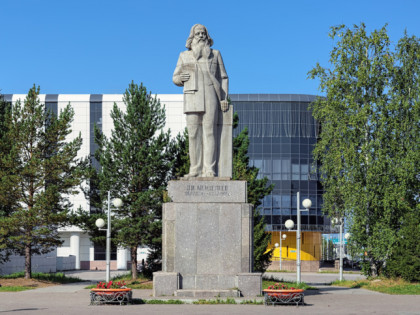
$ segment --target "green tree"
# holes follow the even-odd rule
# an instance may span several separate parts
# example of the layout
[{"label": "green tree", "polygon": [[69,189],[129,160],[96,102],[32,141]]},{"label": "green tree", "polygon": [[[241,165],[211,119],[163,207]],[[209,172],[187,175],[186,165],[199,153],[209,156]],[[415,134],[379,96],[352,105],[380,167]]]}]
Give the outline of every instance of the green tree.
[{"label": "green tree", "polygon": [[402,222],[402,226],[398,233],[398,238],[388,261],[386,270],[385,272],[387,276],[394,277],[401,277],[408,281],[420,281],[420,243],[417,238],[420,234],[420,217],[417,212],[412,211],[407,213]]},{"label": "green tree", "polygon": [[[10,104],[6,102],[1,94],[0,95],[0,154],[3,155],[7,152],[10,152],[10,147],[12,143],[6,136],[8,123],[10,122]],[[9,184],[4,176],[4,175],[7,170],[8,166],[0,161],[0,220],[8,215],[13,205],[13,196],[7,192],[9,192]],[[11,254],[10,247],[11,249],[10,238],[11,229],[0,225],[0,263],[7,261],[9,256]]]},{"label": "green tree", "polygon": [[112,219],[113,233],[113,238],[116,244],[130,249],[131,257],[132,278],[137,279],[137,248],[142,245],[147,245],[151,250],[151,257],[156,257],[155,264],[160,256],[162,205],[164,193],[172,164],[170,130],[164,133],[162,129],[165,124],[165,109],[161,105],[159,100],[151,95],[142,84],[138,86],[132,82],[124,94],[123,100],[125,105],[124,111],[115,104],[111,113],[114,126],[112,133],[109,139],[96,128],[95,133],[95,140],[99,147],[95,155],[101,166],[98,175],[101,200],[105,201],[107,193],[110,190],[113,197],[119,197],[123,199],[124,205]]},{"label": "green tree", "polygon": [[[268,246],[271,241],[271,234],[265,231],[265,224],[263,216],[261,216],[258,208],[261,204],[261,200],[267,195],[269,195],[274,187],[274,185],[268,185],[268,178],[266,177],[258,179],[258,175],[259,169],[253,166],[249,166],[248,148],[249,144],[248,129],[244,128],[233,140],[233,180],[246,180],[247,182],[248,202],[254,205],[254,221],[253,232],[254,236],[253,245],[254,269],[256,271],[264,272],[270,263],[273,251],[273,249],[267,250]],[[239,118],[236,112],[233,120],[233,128],[238,127]]]},{"label": "green tree", "polygon": [[66,106],[57,117],[50,112],[46,112],[44,104],[40,103],[38,97],[40,89],[34,85],[29,91],[22,105],[19,100],[11,107],[10,118],[4,128],[5,134],[0,145],[9,149],[0,152],[1,188],[1,202],[8,207],[0,221],[0,230],[9,231],[8,245],[15,252],[25,257],[25,278],[31,278],[31,259],[33,254],[47,253],[62,244],[57,229],[68,223],[68,213],[72,207],[67,197],[77,193],[76,188],[82,183],[85,160],[76,157],[82,143],[81,135],[66,143],[66,137],[71,133],[70,129],[74,114],[70,105]]},{"label": "green tree", "polygon": [[309,72],[310,77],[320,79],[320,90],[327,95],[317,100],[312,107],[314,116],[321,124],[320,138],[314,150],[314,157],[321,165],[322,182],[324,187],[324,209],[331,217],[347,216],[350,227],[351,239],[361,254],[366,252],[367,266],[364,270],[367,275],[380,275],[386,267],[386,263],[396,246],[403,219],[408,212],[413,211],[419,215],[418,193],[420,189],[419,173],[420,155],[419,140],[420,113],[419,92],[420,46],[418,38],[405,36],[401,38],[393,52],[385,27],[368,34],[365,25],[362,24],[351,29],[344,26],[332,27],[330,37],[336,41],[330,55],[331,69],[326,69],[317,64],[315,68]]},{"label": "green tree", "polygon": [[171,154],[174,158],[172,169],[171,173],[173,178],[179,178],[189,173],[190,164],[188,148],[189,148],[188,133],[187,127],[182,134],[178,134],[175,139],[171,148]]}]

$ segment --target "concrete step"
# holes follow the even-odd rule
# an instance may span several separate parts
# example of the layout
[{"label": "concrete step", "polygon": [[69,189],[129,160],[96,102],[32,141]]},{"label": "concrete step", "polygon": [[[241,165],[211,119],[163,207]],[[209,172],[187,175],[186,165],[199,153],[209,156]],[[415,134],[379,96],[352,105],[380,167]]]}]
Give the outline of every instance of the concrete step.
[{"label": "concrete step", "polygon": [[229,290],[196,290],[186,289],[182,289],[180,290],[176,290],[173,294],[177,297],[201,298],[224,297],[222,298],[229,297],[240,297],[240,291],[238,290],[233,289]]}]

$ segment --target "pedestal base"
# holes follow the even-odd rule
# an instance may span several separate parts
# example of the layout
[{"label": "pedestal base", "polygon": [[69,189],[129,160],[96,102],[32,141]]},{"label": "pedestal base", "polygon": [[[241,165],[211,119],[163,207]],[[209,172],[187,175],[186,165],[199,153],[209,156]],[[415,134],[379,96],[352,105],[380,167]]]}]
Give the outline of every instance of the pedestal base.
[{"label": "pedestal base", "polygon": [[261,294],[261,273],[252,273],[253,217],[253,206],[246,202],[246,181],[229,181],[216,179],[210,180],[171,181],[169,185],[169,195],[174,201],[163,205],[163,227],[162,242],[163,252],[162,266],[163,272],[154,274],[154,295],[191,294],[195,295],[206,294],[212,295],[214,290],[221,292],[239,290],[243,296],[256,296]]}]

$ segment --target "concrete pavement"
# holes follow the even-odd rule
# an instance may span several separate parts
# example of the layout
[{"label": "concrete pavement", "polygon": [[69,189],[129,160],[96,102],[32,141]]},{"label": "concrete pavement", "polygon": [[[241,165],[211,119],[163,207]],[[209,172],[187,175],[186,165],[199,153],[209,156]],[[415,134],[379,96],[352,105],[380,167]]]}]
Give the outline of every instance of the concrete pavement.
[{"label": "concrete pavement", "polygon": [[[55,314],[61,315],[110,314],[204,314],[271,314],[279,312],[285,312],[289,314],[402,314],[420,314],[420,296],[398,296],[383,294],[362,289],[351,289],[321,285],[316,285],[319,290],[309,290],[305,292],[305,306],[291,306],[237,305],[157,305],[143,304],[122,306],[116,305],[110,305],[90,306],[89,290],[83,288],[90,282],[82,283],[61,285],[20,292],[0,292],[0,314],[22,315]],[[152,290],[133,290],[133,299],[151,299]],[[104,279],[100,272],[87,273],[81,276],[95,282]],[[324,274],[317,274],[313,280],[318,282],[327,281],[316,277],[320,275],[326,279],[330,279]],[[305,275],[310,276],[302,273],[303,282]],[[296,274],[288,274],[292,277]],[[282,279],[285,274],[281,273]],[[334,273],[331,277],[337,276]]]}]

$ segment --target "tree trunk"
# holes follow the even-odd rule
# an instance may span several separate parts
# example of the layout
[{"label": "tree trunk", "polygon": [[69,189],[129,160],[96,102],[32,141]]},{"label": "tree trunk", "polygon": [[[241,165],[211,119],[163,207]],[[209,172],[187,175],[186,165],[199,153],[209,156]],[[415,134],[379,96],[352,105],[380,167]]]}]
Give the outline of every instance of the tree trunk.
[{"label": "tree trunk", "polygon": [[31,279],[31,253],[32,255],[31,248],[31,244],[26,244],[25,247],[25,279]]},{"label": "tree trunk", "polygon": [[137,278],[137,247],[131,247],[131,266],[132,280],[136,280]]},{"label": "tree trunk", "polygon": [[375,261],[374,258],[370,257],[369,262],[370,260],[370,264],[371,276],[376,277],[378,276],[378,269]]}]

